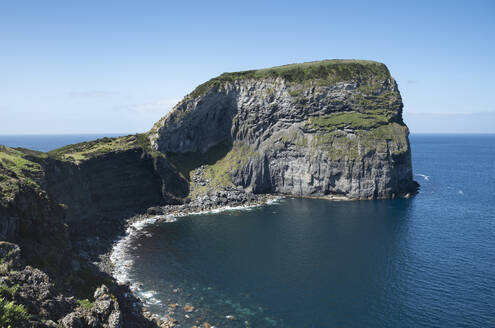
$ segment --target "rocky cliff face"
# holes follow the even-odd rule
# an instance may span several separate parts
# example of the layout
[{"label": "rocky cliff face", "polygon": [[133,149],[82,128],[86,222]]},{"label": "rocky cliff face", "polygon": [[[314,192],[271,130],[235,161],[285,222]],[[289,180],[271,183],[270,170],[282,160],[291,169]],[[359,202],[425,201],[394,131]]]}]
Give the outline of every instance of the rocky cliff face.
[{"label": "rocky cliff face", "polygon": [[[127,286],[120,286],[94,264],[99,255],[109,251],[115,237],[123,231],[124,219],[126,215],[142,211],[153,205],[174,204],[187,194],[187,183],[161,154],[151,154],[147,145],[138,143],[138,135],[112,139],[105,139],[65,147],[47,154],[23,149],[16,149],[0,146],[0,240],[16,243],[20,248],[14,244],[0,242],[0,326],[11,324],[16,327],[156,327],[156,324],[144,318],[140,302],[134,298]],[[94,294],[96,288],[106,283],[105,293]],[[87,297],[95,301],[81,301]]]},{"label": "rocky cliff face", "polygon": [[[407,128],[402,120],[402,101],[397,85],[384,64],[366,61],[324,61],[295,65],[289,65],[263,70],[224,74],[200,86],[155,125],[151,132],[153,149],[174,156],[180,154],[205,158],[206,169],[202,168],[206,186],[191,185],[192,191],[199,193],[233,184],[256,193],[277,193],[301,196],[343,197],[353,199],[380,199],[407,196],[416,192],[417,185],[412,179],[411,159]],[[218,153],[219,148],[224,150],[213,159],[211,152]],[[192,166],[191,177],[199,174]]]}]

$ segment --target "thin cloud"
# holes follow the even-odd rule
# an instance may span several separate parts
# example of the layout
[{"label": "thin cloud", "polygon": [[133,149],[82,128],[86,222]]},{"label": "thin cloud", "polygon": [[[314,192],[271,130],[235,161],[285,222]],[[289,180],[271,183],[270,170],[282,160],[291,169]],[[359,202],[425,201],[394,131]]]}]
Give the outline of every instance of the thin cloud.
[{"label": "thin cloud", "polygon": [[117,95],[118,93],[116,92],[100,90],[90,90],[88,91],[77,91],[71,92],[70,91],[69,96],[73,98],[105,98]]},{"label": "thin cloud", "polygon": [[117,106],[113,109],[116,111],[124,111],[131,112],[139,114],[153,114],[157,113],[164,114],[166,113],[181,100],[173,98],[174,99],[165,99],[152,102],[138,104],[122,106]]}]

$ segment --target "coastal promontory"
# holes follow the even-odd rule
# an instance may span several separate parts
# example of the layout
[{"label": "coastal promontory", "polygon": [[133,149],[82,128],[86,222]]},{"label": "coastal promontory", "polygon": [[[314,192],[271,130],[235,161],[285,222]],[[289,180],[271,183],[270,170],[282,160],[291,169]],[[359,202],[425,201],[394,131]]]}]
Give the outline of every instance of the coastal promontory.
[{"label": "coastal promontory", "polygon": [[417,193],[418,185],[412,178],[411,153],[407,128],[402,119],[403,104],[396,82],[385,65],[374,61],[350,60],[327,60],[224,74],[199,85],[146,133],[114,138],[107,138],[66,146],[46,153],[27,149],[0,146],[0,316],[5,326],[22,327],[173,327],[174,320],[152,319],[127,286],[118,284],[111,274],[107,257],[114,240],[124,233],[128,219],[144,213],[161,213],[170,209],[191,211],[227,205],[262,201],[266,194],[352,200],[409,197]]}]

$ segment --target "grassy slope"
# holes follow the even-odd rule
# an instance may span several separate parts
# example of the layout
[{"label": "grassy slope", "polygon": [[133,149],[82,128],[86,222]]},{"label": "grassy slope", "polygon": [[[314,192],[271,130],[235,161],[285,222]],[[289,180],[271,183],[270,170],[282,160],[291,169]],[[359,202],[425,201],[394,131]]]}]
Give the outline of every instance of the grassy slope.
[{"label": "grassy slope", "polygon": [[66,161],[71,161],[77,164],[85,160],[110,152],[119,151],[123,151],[135,148],[143,148],[151,154],[158,157],[160,154],[152,151],[150,142],[146,133],[113,138],[102,138],[87,142],[85,142],[69,145],[46,153],[46,156]]},{"label": "grassy slope", "polygon": [[[231,149],[227,152],[225,156],[210,164],[205,164],[203,178],[210,182],[207,186],[198,186],[191,185],[190,197],[193,198],[198,195],[203,194],[211,190],[217,190],[226,187],[233,187],[232,178],[232,173],[236,170],[241,169],[247,162],[249,158],[258,155],[249,147],[241,142],[235,142]],[[190,180],[191,179],[196,170],[194,170],[189,173]]]},{"label": "grassy slope", "polygon": [[0,145],[0,204],[5,204],[13,199],[18,191],[25,186],[38,190],[40,189],[38,182],[43,172],[42,168],[39,164],[29,160],[27,157],[27,153],[20,150],[7,147]]},{"label": "grassy slope", "polygon": [[328,60],[286,65],[263,69],[228,73],[224,73],[198,86],[188,97],[195,98],[203,94],[213,86],[219,86],[226,82],[249,79],[269,79],[282,78],[288,82],[304,83],[310,81],[322,85],[328,85],[339,82],[356,80],[354,81],[369,82],[375,80],[384,80],[391,77],[387,68],[384,64],[373,61],[359,60],[336,60]]},{"label": "grassy slope", "polygon": [[39,163],[32,161],[32,157],[46,158],[50,157],[56,159],[64,161],[70,161],[77,164],[88,159],[111,152],[118,151],[122,151],[139,147],[144,149],[153,155],[158,156],[162,155],[152,151],[150,142],[146,134],[137,134],[115,138],[103,138],[92,141],[79,143],[70,145],[45,153],[19,148],[12,148],[0,145],[0,202],[5,203],[12,199],[19,190],[25,186],[27,186],[41,191],[39,184],[39,180],[43,174],[43,168]]},{"label": "grassy slope", "polygon": [[[213,78],[197,87],[181,101],[178,105],[188,100],[194,99],[205,94],[208,90],[221,87],[226,83],[241,80],[257,80],[282,78],[288,83],[295,83],[310,86],[318,85],[323,86],[346,81],[358,81],[361,85],[362,91],[369,93],[374,90],[377,83],[392,78],[388,69],[384,64],[378,62],[365,60],[350,60],[334,59],[279,66],[263,69],[224,73],[217,77]],[[188,113],[184,111],[172,111],[157,121],[150,131],[151,135],[154,136],[163,124],[166,118],[169,117],[175,121],[182,119]],[[361,102],[363,106],[368,105],[369,99],[364,98],[356,100]],[[289,91],[296,98],[302,89]]]}]

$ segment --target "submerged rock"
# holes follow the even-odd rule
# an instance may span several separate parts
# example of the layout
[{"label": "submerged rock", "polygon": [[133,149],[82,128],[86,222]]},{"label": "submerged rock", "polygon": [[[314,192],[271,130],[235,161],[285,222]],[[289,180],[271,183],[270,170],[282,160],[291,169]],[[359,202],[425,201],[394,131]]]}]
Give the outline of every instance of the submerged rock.
[{"label": "submerged rock", "polygon": [[190,313],[194,311],[195,309],[195,307],[190,304],[186,304],[183,308],[183,309],[186,313]]}]

